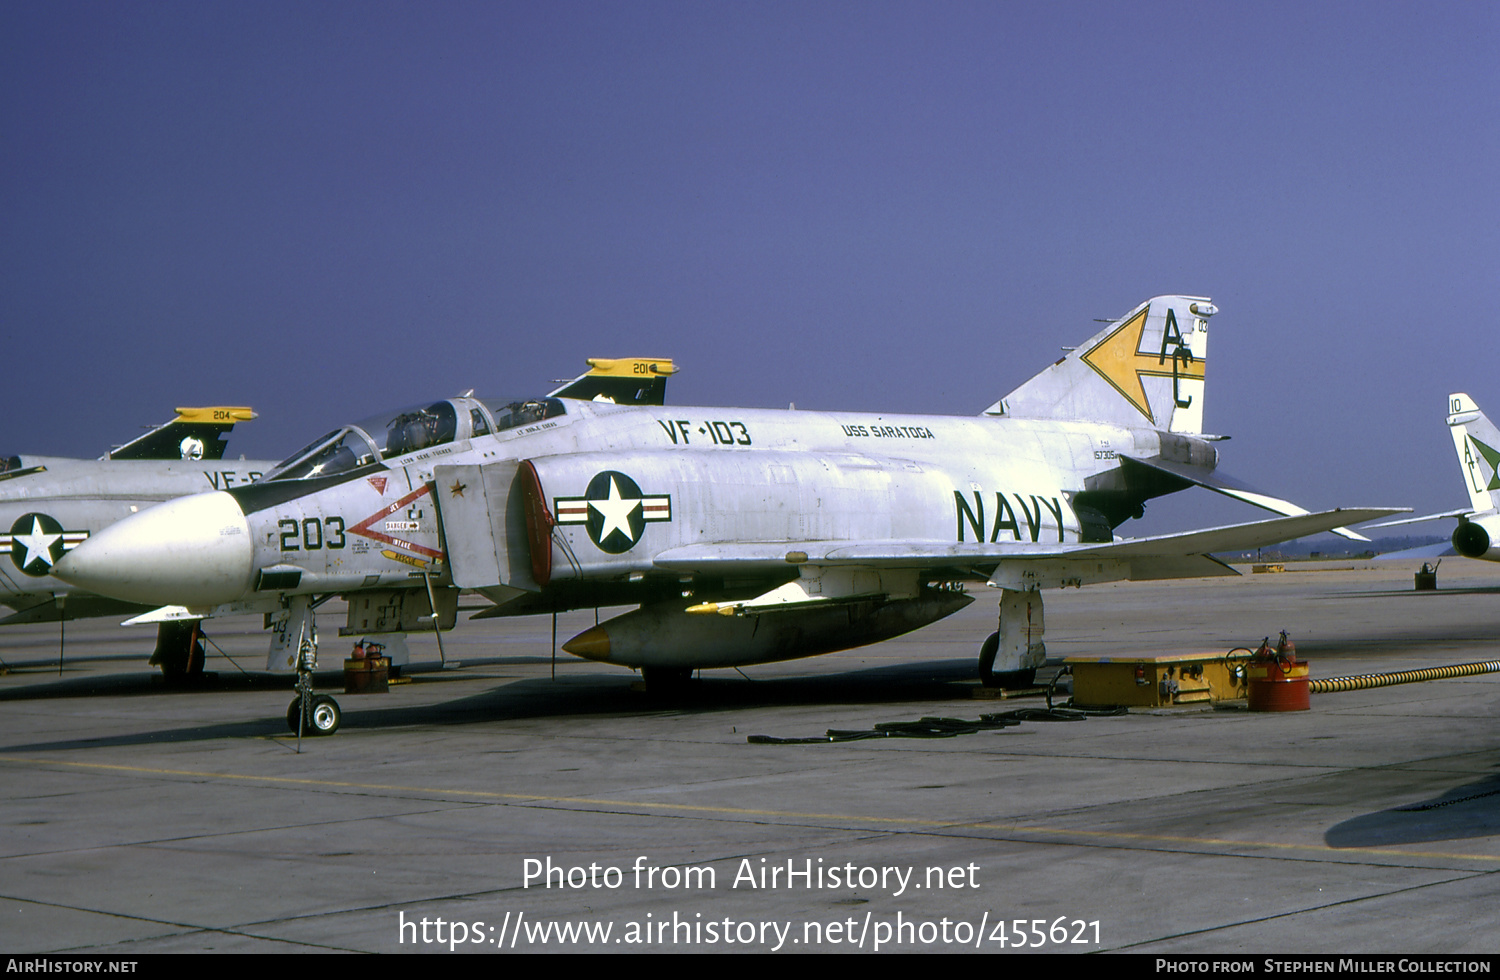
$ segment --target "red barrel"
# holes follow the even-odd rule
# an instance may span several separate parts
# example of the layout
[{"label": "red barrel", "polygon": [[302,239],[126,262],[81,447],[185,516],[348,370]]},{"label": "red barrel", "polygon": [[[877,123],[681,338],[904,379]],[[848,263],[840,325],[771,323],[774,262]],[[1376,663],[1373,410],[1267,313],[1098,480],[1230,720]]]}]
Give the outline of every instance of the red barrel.
[{"label": "red barrel", "polygon": [[353,658],[345,659],[344,664],[345,694],[367,694],[388,692],[390,658],[382,656],[368,656],[361,659]]},{"label": "red barrel", "polygon": [[1286,659],[1253,660],[1247,667],[1248,705],[1250,711],[1287,711],[1310,710],[1309,667],[1308,662]]}]

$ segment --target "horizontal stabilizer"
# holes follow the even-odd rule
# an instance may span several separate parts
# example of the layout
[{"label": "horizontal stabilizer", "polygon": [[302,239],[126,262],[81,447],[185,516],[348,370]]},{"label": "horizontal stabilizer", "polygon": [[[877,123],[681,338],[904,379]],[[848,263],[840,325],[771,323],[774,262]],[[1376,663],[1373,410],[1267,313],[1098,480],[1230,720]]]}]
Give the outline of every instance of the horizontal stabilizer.
[{"label": "horizontal stabilizer", "polygon": [[1365,530],[1419,523],[1447,518],[1467,518],[1474,515],[1474,511],[1467,509],[1460,509],[1444,512],[1383,522],[1366,526]]},{"label": "horizontal stabilizer", "polygon": [[[1158,458],[1122,457],[1122,461],[1128,466],[1134,464],[1175,476],[1188,482],[1274,513],[1290,516],[1307,515],[1309,511],[1289,501],[1257,490],[1232,477],[1217,473],[1207,473],[1200,469]],[[1366,541],[1370,539],[1346,527],[1328,529],[1333,533],[1351,540]]]}]

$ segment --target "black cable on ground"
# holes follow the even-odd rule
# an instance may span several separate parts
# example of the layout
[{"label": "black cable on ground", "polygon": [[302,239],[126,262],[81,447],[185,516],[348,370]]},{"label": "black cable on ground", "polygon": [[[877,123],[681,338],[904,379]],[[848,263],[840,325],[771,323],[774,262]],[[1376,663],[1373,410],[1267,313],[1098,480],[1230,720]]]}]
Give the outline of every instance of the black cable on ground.
[{"label": "black cable on ground", "polygon": [[804,744],[853,741],[880,738],[945,738],[1017,726],[1024,721],[1083,721],[1090,715],[1117,715],[1126,713],[1126,708],[1089,709],[1059,708],[1022,708],[1000,713],[983,714],[976,721],[928,716],[914,722],[882,722],[867,730],[828,730],[824,736],[794,737],[781,737],[766,735],[749,735],[746,741],[751,744]]},{"label": "black cable on ground", "polygon": [[1469,801],[1496,795],[1500,795],[1500,789],[1432,803],[1418,804],[1394,808],[1399,812],[1417,812],[1441,808]]}]

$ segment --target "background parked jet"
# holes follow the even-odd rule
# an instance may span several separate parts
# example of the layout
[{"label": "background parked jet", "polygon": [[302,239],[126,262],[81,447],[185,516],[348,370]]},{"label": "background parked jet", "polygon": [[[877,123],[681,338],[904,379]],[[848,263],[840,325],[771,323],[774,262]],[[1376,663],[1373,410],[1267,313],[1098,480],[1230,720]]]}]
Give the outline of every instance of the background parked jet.
[{"label": "background parked jet", "polygon": [[[974,418],[608,405],[553,397],[512,403],[457,400],[395,412],[335,431],[280,464],[257,484],[176,500],[119,523],[62,558],[56,573],[79,586],[130,601],[163,605],[162,616],[279,609],[272,657],[296,658],[297,638],[308,638],[316,596],[345,595],[351,632],[403,631],[454,624],[458,590],[475,589],[496,604],[480,615],[514,615],[635,602],[641,607],[572,638],[565,651],[642,670],[650,683],[680,681],[695,668],[736,666],[804,656],[875,642],[930,623],[969,604],[965,582],[1000,589],[1000,630],[981,648],[981,673],[1024,682],[1045,657],[1041,589],[1096,582],[1236,574],[1210,553],[1253,548],[1397,512],[1390,508],[1313,513],[1217,477],[1214,437],[1201,435],[1208,319],[1218,311],[1206,298],[1167,295],[1142,304]],[[1294,516],[1218,529],[1120,541],[1112,532],[1150,498],[1200,484]]]},{"label": "background parked jet", "polygon": [[1465,392],[1448,395],[1448,424],[1463,475],[1471,500],[1471,507],[1371,525],[1371,529],[1456,517],[1459,523],[1451,538],[1453,550],[1465,557],[1500,562],[1500,466],[1500,431]]},{"label": "background parked jet", "polygon": [[[0,619],[0,625],[57,621],[141,611],[151,608],[76,589],[50,575],[59,557],[102,528],[142,509],[178,496],[250,483],[274,463],[268,460],[224,461],[225,437],[237,422],[255,418],[250,408],[221,406],[177,409],[177,417],[95,460],[31,455],[0,457],[0,530],[0,552],[10,560],[0,559],[0,602],[14,611]],[[186,672],[195,651],[201,668],[201,651],[195,622],[163,626],[152,661],[170,675]]]}]

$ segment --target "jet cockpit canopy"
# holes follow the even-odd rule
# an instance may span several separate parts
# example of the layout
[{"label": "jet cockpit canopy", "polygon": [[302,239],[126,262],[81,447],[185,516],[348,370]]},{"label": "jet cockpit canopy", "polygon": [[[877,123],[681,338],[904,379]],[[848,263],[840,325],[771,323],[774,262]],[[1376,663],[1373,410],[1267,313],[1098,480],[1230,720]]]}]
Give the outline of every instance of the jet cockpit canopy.
[{"label": "jet cockpit canopy", "polygon": [[327,477],[374,465],[450,443],[461,442],[561,415],[565,412],[563,401],[552,397],[511,402],[483,401],[466,396],[384,412],[330,432],[282,461],[264,476],[262,482]]}]

